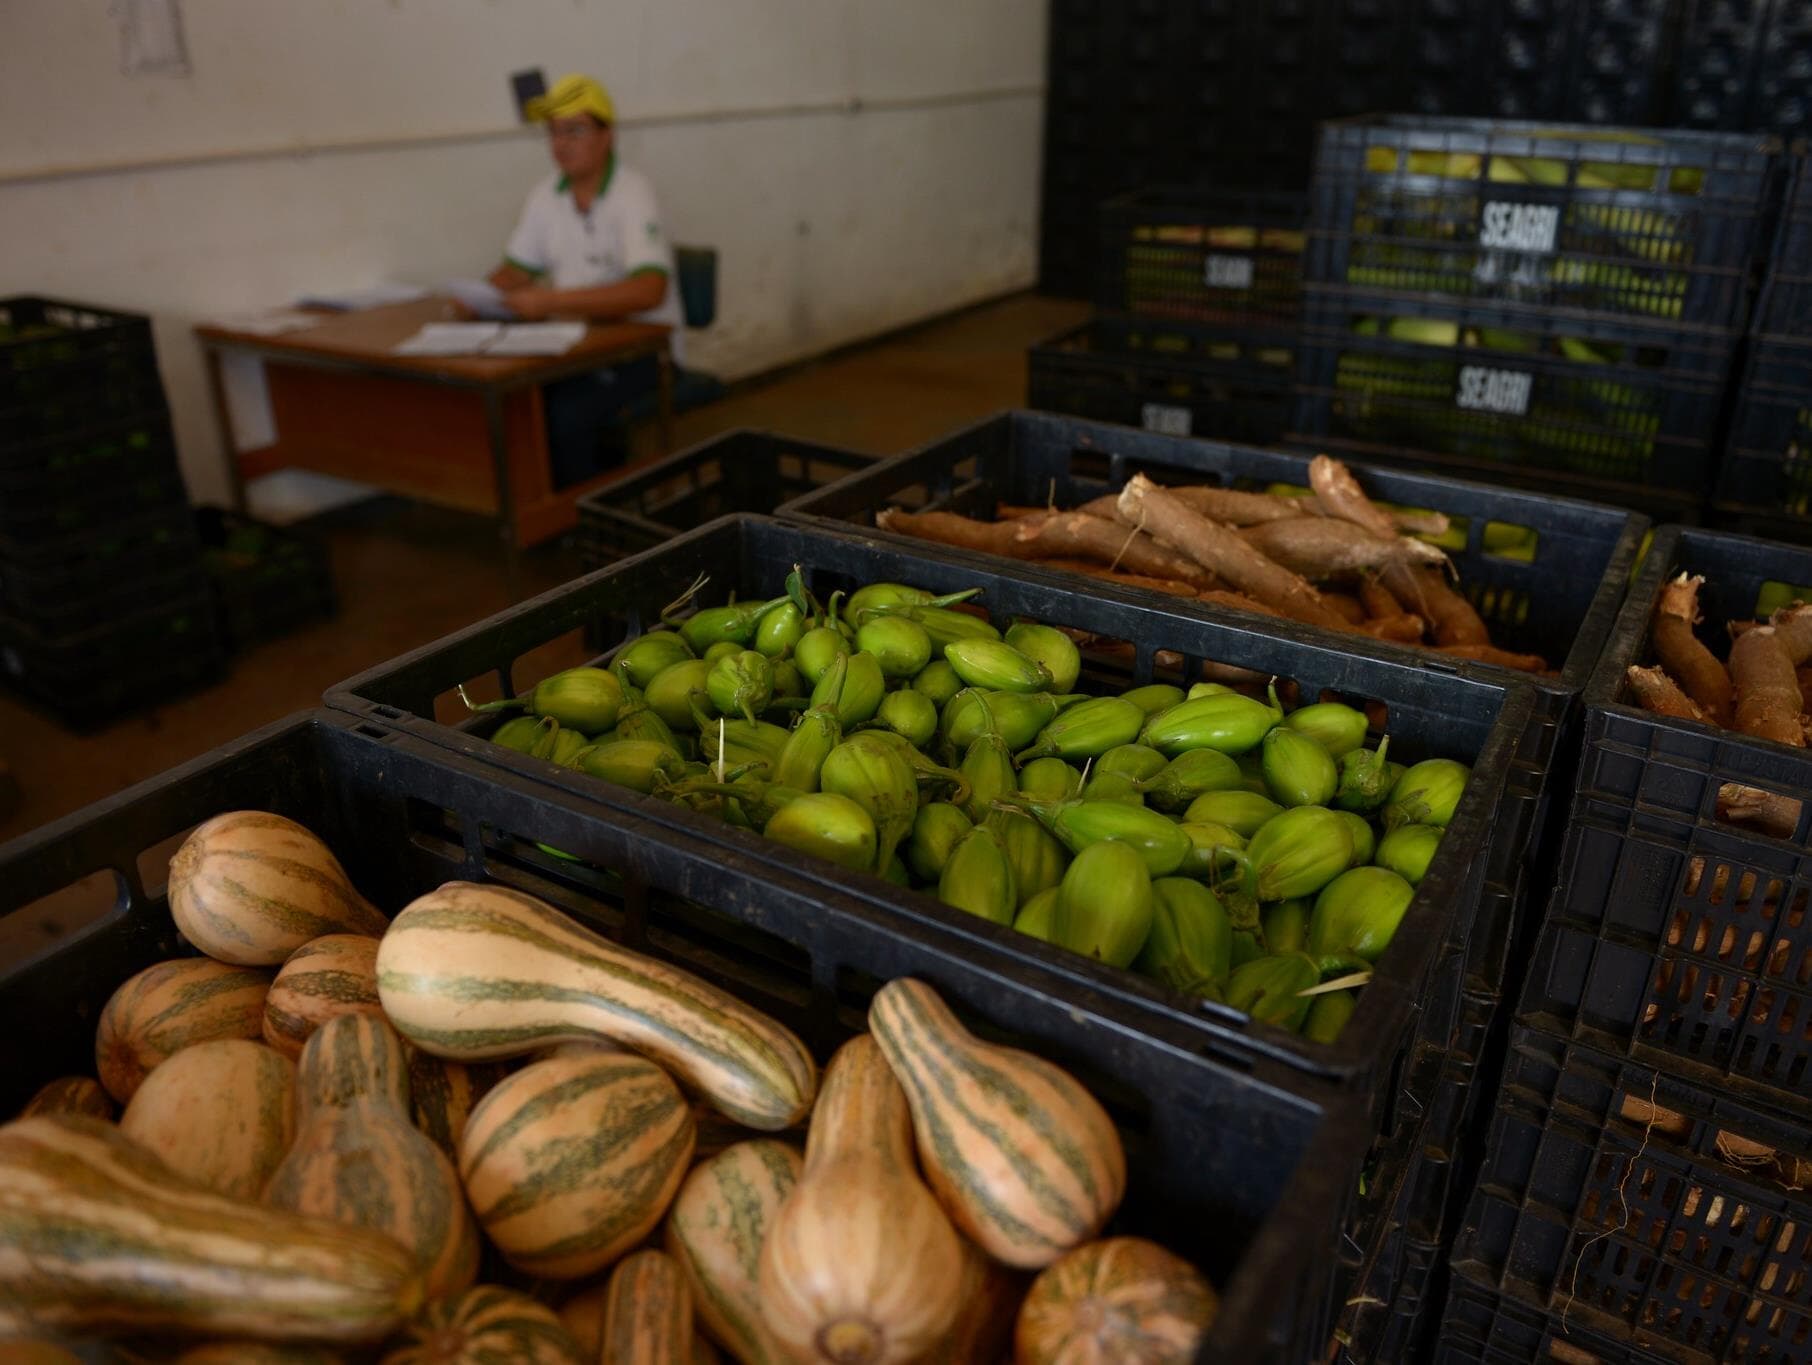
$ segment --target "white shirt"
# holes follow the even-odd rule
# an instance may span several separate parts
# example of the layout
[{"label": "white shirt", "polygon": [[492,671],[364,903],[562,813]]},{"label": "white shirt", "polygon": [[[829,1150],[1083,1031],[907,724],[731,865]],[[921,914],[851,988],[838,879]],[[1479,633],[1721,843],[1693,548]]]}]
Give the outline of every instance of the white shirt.
[{"label": "white shirt", "polygon": [[615,283],[645,271],[660,271],[669,283],[664,299],[655,309],[633,315],[634,320],[671,325],[671,346],[675,364],[683,362],[682,309],[671,247],[663,230],[652,187],[643,175],[622,163],[613,153],[590,209],[581,213],[564,176],[549,176],[530,193],[506,249],[506,259],[521,268],[543,276],[556,289],[586,288]]}]

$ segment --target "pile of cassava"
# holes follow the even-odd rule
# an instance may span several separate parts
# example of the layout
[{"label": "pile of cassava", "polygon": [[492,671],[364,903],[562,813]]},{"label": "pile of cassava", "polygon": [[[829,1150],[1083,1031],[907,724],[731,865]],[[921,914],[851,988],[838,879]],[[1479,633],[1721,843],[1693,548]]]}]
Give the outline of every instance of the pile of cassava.
[{"label": "pile of cassava", "polygon": [[198,826],[171,861],[170,912],[199,955],[158,962],[120,984],[98,1021],[95,1076],[52,1080],[0,1134],[0,1358],[75,1361],[70,1348],[108,1341],[127,1359],[202,1362],[550,1363],[801,1362],[1189,1361],[1217,1313],[1217,1292],[1189,1263],[1147,1239],[1101,1235],[1125,1192],[1126,1160],[1116,1126],[1087,1089],[1057,1065],[972,1035],[927,983],[900,977],[875,992],[866,1024],[824,1067],[782,1024],[686,971],[614,945],[538,899],[506,887],[450,881],[386,918],[356,891],[331,851],[307,829],[275,814],[239,810]]},{"label": "pile of cassava", "polygon": [[1419,536],[1446,533],[1449,520],[1441,513],[1386,509],[1371,502],[1344,464],[1322,454],[1310,462],[1311,497],[1299,497],[1205,486],[1161,486],[1138,474],[1121,490],[1068,510],[1001,505],[993,522],[941,511],[880,510],[875,524],[889,531],[1104,578],[1132,586],[1398,643],[1422,644],[1445,654],[1531,672],[1549,671],[1543,657],[1498,648],[1474,606],[1447,581],[1454,568],[1443,551]]}]

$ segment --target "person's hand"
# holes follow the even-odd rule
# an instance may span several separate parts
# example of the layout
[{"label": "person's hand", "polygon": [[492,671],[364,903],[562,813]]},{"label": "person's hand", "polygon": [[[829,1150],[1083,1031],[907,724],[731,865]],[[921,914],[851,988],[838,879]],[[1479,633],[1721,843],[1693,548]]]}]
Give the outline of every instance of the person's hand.
[{"label": "person's hand", "polygon": [[504,303],[520,318],[526,320],[544,319],[553,312],[558,302],[558,291],[540,286],[527,286],[504,292]]}]

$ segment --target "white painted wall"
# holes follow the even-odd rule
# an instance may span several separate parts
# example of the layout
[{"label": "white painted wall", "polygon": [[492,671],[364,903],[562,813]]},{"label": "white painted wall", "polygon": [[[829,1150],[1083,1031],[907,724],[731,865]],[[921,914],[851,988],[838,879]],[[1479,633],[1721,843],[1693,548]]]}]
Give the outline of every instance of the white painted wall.
[{"label": "white painted wall", "polygon": [[506,74],[525,67],[592,71],[610,85],[619,109],[621,154],[653,178],[673,237],[720,248],[719,322],[688,341],[692,362],[733,379],[1029,283],[1034,279],[1045,13],[1043,0],[318,0],[180,0],[193,72],[187,77],[123,75],[108,0],[0,0],[0,293],[47,293],[152,313],[192,497],[219,501],[227,488],[191,328],[196,321],[275,307],[304,291],[352,288],[390,277],[432,283],[493,265],[523,196],[548,165],[542,141],[515,125]]}]

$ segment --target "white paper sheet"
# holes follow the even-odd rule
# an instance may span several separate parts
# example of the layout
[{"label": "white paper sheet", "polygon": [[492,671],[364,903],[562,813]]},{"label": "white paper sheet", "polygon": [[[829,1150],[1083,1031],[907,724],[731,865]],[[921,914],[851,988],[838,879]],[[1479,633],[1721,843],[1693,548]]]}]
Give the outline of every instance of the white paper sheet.
[{"label": "white paper sheet", "polygon": [[483,353],[501,330],[499,324],[492,322],[438,322],[426,324],[415,334],[394,348],[396,355],[466,355]]},{"label": "white paper sheet", "polygon": [[493,356],[531,356],[564,354],[584,338],[587,326],[581,322],[551,322],[547,323],[521,323],[505,325],[499,336],[488,344],[484,353]]},{"label": "white paper sheet", "polygon": [[507,320],[516,316],[504,301],[503,293],[487,281],[479,279],[454,279],[446,282],[446,291],[480,319]]}]

